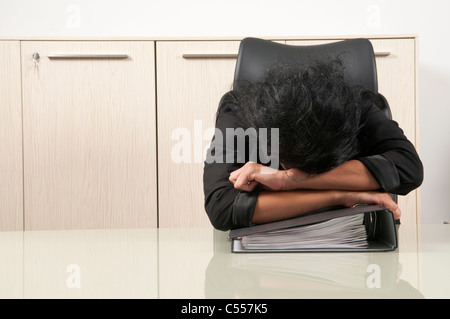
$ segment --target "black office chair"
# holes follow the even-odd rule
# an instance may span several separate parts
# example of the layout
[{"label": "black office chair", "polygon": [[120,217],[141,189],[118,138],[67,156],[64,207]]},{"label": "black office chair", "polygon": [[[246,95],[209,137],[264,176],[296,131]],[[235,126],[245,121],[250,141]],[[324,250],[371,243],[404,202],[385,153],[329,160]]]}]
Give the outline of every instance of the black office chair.
[{"label": "black office chair", "polygon": [[[392,119],[391,111],[388,103],[384,96],[378,93],[377,69],[374,50],[370,41],[362,38],[345,40],[326,44],[300,46],[283,44],[267,40],[249,37],[242,40],[240,46],[237,58],[234,77],[233,88],[248,84],[250,82],[261,80],[265,74],[267,70],[277,64],[290,64],[307,63],[321,57],[338,57],[342,62],[344,67],[346,79],[352,84],[361,85],[379,94],[384,101],[384,108],[382,109],[388,118]],[[391,194],[394,201],[397,202],[397,195]]]},{"label": "black office chair", "polygon": [[[234,77],[233,87],[236,88],[247,83],[260,80],[268,69],[274,65],[279,64],[304,64],[321,57],[338,57],[342,62],[345,69],[345,76],[350,83],[361,85],[378,94],[377,70],[374,51],[371,42],[366,39],[352,39],[335,42],[327,44],[302,46],[288,45],[257,38],[245,38],[241,42],[237,59]],[[388,104],[385,98],[380,94],[381,98],[384,99],[385,109],[382,109],[388,117],[392,118],[391,112]]]}]

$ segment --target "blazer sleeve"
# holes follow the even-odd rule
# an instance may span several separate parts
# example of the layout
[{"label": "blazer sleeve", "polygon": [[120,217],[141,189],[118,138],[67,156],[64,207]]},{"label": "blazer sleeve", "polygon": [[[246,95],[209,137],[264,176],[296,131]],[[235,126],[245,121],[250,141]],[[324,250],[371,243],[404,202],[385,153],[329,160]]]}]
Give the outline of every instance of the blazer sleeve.
[{"label": "blazer sleeve", "polygon": [[[250,226],[258,195],[258,190],[251,192],[242,192],[234,188],[234,186],[229,180],[230,173],[238,169],[244,165],[247,160],[245,154],[239,154],[236,148],[230,143],[226,143],[226,129],[234,129],[241,126],[234,112],[232,104],[224,105],[227,100],[223,98],[217,114],[215,132],[209,148],[206,155],[206,159],[204,164],[203,181],[205,205],[205,209],[211,223],[216,229],[225,230]],[[236,159],[232,161],[226,159],[231,154]]]},{"label": "blazer sleeve", "polygon": [[374,106],[368,111],[365,124],[361,132],[360,144],[362,148],[362,156],[358,159],[364,164],[379,183],[382,191],[400,195],[405,195],[417,188],[423,183],[423,165],[413,144],[407,138],[397,122],[390,119],[378,107]]}]

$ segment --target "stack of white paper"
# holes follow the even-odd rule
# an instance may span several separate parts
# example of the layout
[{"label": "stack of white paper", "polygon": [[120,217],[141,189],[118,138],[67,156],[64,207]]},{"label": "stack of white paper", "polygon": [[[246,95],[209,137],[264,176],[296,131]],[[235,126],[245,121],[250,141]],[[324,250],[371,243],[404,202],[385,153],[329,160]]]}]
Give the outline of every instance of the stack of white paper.
[{"label": "stack of white paper", "polygon": [[241,240],[243,247],[247,249],[275,249],[320,248],[330,248],[334,249],[345,248],[363,248],[368,246],[366,229],[363,223],[364,214],[357,214],[355,215],[347,216],[333,219],[323,222],[306,226],[296,227],[252,235],[243,236]]}]

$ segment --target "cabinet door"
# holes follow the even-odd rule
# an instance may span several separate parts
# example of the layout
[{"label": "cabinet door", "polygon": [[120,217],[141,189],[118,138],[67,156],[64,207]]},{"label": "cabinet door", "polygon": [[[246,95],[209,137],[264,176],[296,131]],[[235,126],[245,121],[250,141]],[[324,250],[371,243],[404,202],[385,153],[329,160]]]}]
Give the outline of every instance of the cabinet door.
[{"label": "cabinet door", "polygon": [[[22,45],[24,157],[24,184],[25,230],[46,229],[73,229],[150,227],[157,225],[155,96],[154,77],[154,42],[100,41],[24,41]],[[33,59],[33,53],[39,53],[40,59]],[[58,58],[49,58],[53,55],[63,55]],[[128,55],[125,58],[116,55]]]},{"label": "cabinet door", "polygon": [[221,96],[231,89],[233,79],[236,60],[228,55],[237,54],[240,41],[190,41],[188,42],[157,42],[157,101],[158,143],[159,227],[182,226],[195,226],[210,225],[204,207],[203,182],[203,167],[204,155],[213,135],[211,130],[215,124],[215,115]]},{"label": "cabinet door", "polygon": [[23,190],[22,159],[22,119],[20,65],[20,41],[0,41],[0,69],[1,73],[0,80],[0,181],[0,231],[10,231],[23,230]]}]

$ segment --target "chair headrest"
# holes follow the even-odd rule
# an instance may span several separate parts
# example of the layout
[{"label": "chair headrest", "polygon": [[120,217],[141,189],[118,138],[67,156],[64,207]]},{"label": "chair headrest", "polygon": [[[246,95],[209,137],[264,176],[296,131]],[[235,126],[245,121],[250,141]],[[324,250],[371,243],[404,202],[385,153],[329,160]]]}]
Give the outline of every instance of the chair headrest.
[{"label": "chair headrest", "polygon": [[338,57],[342,62],[345,68],[345,77],[352,83],[364,86],[378,94],[377,73],[374,50],[369,40],[365,39],[350,39],[326,44],[301,46],[283,44],[262,39],[254,38],[245,38],[241,42],[236,64],[234,80],[234,88],[244,83],[257,81],[262,79],[268,69],[275,64],[288,64],[307,63],[321,57]]}]

